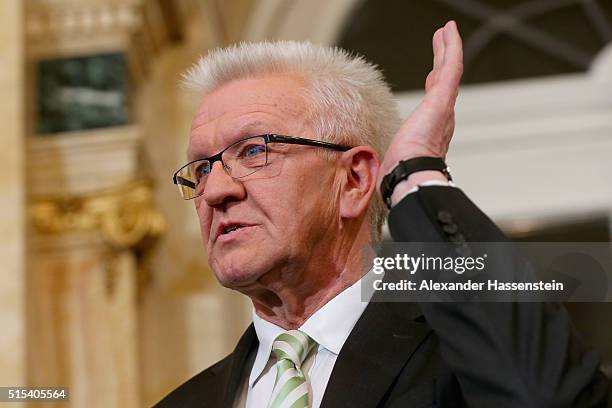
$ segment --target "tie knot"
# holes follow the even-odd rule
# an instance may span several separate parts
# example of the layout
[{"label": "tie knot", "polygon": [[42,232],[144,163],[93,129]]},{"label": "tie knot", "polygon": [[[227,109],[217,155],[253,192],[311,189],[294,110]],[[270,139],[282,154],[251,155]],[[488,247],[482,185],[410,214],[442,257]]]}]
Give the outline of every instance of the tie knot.
[{"label": "tie knot", "polygon": [[316,342],[304,333],[297,330],[290,330],[279,335],[272,344],[272,352],[277,359],[278,360],[290,360],[296,367],[300,367],[302,363],[316,344]]}]

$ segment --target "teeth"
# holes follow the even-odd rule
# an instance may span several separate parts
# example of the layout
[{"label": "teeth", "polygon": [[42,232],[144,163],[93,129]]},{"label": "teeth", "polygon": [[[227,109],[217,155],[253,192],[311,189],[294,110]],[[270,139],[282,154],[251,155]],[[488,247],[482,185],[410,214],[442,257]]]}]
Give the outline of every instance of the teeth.
[{"label": "teeth", "polygon": [[235,225],[234,226],[226,227],[224,230],[224,234],[226,234],[233,231],[237,230],[242,227]]}]

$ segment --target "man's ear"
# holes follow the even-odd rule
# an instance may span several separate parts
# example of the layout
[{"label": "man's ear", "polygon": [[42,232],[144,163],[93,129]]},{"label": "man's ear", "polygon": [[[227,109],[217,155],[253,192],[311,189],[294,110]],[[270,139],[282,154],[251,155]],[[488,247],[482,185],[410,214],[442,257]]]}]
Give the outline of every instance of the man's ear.
[{"label": "man's ear", "polygon": [[376,193],[376,185],[379,166],[379,161],[378,156],[374,149],[368,146],[358,146],[348,151],[344,152],[340,161],[343,172],[343,176],[342,185],[340,193],[340,216],[343,218],[357,218],[367,212],[372,195]]}]

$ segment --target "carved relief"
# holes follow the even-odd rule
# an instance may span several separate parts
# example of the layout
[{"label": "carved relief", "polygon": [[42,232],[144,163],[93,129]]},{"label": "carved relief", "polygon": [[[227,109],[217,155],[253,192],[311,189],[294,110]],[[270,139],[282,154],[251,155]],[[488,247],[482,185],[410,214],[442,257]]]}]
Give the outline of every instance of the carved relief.
[{"label": "carved relief", "polygon": [[30,205],[30,216],[36,230],[44,234],[62,234],[71,232],[92,231],[99,231],[106,242],[111,246],[124,249],[132,248],[158,237],[164,232],[165,222],[162,214],[151,205],[152,193],[151,184],[147,182],[134,182],[115,190],[88,195],[67,197],[60,197],[38,200]]}]

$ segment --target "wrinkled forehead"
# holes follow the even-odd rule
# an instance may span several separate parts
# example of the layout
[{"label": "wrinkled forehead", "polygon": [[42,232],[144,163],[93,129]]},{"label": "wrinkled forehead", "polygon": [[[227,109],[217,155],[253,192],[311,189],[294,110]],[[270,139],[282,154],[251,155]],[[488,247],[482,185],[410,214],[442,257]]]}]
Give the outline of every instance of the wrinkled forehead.
[{"label": "wrinkled forehead", "polygon": [[267,133],[290,134],[301,131],[306,127],[307,107],[303,81],[298,78],[284,75],[234,80],[220,87],[203,98],[192,122],[188,152],[189,159],[209,156],[221,150],[226,146],[242,138]]}]

